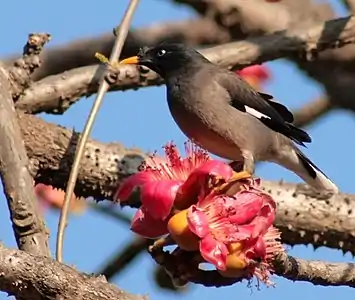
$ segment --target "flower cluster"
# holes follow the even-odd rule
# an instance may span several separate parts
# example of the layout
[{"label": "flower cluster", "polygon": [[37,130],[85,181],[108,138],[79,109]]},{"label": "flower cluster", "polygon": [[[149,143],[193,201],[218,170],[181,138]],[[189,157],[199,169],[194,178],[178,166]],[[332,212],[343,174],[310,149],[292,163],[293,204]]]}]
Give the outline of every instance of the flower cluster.
[{"label": "flower cluster", "polygon": [[229,164],[218,160],[211,159],[207,152],[189,142],[186,146],[186,157],[182,158],[174,144],[170,143],[165,146],[165,159],[152,156],[142,164],[139,172],[127,178],[119,187],[115,195],[115,200],[123,204],[128,201],[133,192],[138,188],[141,206],[132,219],[131,228],[135,233],[148,238],[155,238],[168,234],[182,251],[194,251],[200,255],[204,261],[213,264],[222,276],[229,277],[250,277],[254,275],[260,280],[268,284],[272,268],[271,261],[276,254],[284,250],[279,240],[280,234],[278,230],[273,227],[275,216],[276,205],[273,199],[259,188],[260,180],[251,178],[246,172],[235,172]]}]

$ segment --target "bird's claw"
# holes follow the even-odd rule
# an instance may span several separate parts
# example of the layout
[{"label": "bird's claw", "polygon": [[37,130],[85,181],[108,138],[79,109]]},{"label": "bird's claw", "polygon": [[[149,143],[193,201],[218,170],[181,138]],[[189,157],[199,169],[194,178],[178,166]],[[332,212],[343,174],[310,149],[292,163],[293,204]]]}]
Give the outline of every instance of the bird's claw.
[{"label": "bird's claw", "polygon": [[224,193],[233,194],[237,191],[236,189],[240,190],[241,184],[235,184],[238,183],[240,181],[251,177],[251,175],[250,173],[246,171],[236,172],[234,171],[232,176],[231,177],[228,181],[218,185],[218,186],[214,188],[214,191],[217,193]]}]

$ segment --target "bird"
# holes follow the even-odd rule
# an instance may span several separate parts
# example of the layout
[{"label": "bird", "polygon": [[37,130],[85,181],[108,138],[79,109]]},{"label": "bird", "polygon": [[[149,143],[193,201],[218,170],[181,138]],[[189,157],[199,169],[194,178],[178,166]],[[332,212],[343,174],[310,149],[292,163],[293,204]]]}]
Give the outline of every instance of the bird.
[{"label": "bird", "polygon": [[183,44],[163,42],[157,45],[150,47],[145,46],[139,49],[138,54],[122,60],[118,64],[131,64],[147,67],[162,77],[166,86],[167,101],[170,112],[176,124],[185,135],[210,153],[225,159],[243,163],[239,173],[242,178],[245,174],[253,175],[255,171],[255,163],[259,161],[276,163],[295,173],[310,186],[319,191],[333,194],[338,193],[338,187],[300,150],[298,146],[306,147],[305,143],[310,143],[312,140],[308,133],[292,124],[294,117],[291,111],[284,105],[274,100],[273,96],[255,90],[242,78],[234,72],[213,63],[196,50]]}]

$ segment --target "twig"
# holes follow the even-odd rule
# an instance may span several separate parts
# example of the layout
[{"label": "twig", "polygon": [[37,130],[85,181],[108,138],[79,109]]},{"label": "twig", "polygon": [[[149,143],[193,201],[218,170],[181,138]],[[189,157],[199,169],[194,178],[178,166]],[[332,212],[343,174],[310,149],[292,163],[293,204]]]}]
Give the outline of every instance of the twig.
[{"label": "twig", "polygon": [[112,217],[114,220],[119,221],[127,225],[130,225],[131,220],[130,218],[119,211],[114,210],[111,206],[116,204],[111,203],[111,205],[109,206],[98,205],[97,203],[88,202],[88,206],[92,208],[92,209],[105,215],[106,216]]},{"label": "twig", "polygon": [[[78,176],[81,158],[83,157],[86,143],[89,136],[98,111],[102,102],[103,98],[109,87],[109,85],[104,78],[103,78],[99,87],[97,95],[80,139],[78,145],[74,158],[73,166],[70,173],[63,206],[58,227],[58,231],[56,247],[56,257],[58,261],[62,262],[62,254],[64,233],[66,225],[70,200],[74,191],[76,181]],[[117,29],[117,36],[109,61],[112,64],[117,61],[122,50],[123,45],[127,36],[130,24],[135,10],[140,0],[131,0],[120,25]]]},{"label": "twig", "polygon": [[100,271],[96,272],[97,274],[101,274],[105,276],[107,280],[109,280],[116,276],[121,272],[132,262],[137,258],[139,254],[140,254],[152,244],[153,241],[139,237],[135,237],[132,241],[128,243],[124,243],[127,245],[122,249],[122,246],[115,256],[111,259],[109,261]]},{"label": "twig", "polygon": [[51,35],[47,33],[32,33],[28,35],[28,40],[24,48],[22,57],[15,60],[13,64],[8,70],[11,84],[12,88],[12,96],[15,101],[19,98],[24,89],[28,87],[31,81],[30,77],[36,68],[37,69],[41,63],[39,55],[43,49],[43,47],[46,43],[50,41]]},{"label": "twig", "polygon": [[95,276],[78,272],[73,268],[60,263],[52,259],[41,256],[35,256],[22,251],[3,248],[0,245],[0,290],[24,299],[39,300],[45,299],[52,300],[64,299],[87,300],[148,300],[147,296],[132,295],[107,282],[103,276]]},{"label": "twig", "polygon": [[327,97],[323,96],[306,104],[306,105],[299,109],[293,112],[294,116],[294,125],[298,126],[299,127],[307,126],[313,123],[332,109],[332,107],[331,103]]}]

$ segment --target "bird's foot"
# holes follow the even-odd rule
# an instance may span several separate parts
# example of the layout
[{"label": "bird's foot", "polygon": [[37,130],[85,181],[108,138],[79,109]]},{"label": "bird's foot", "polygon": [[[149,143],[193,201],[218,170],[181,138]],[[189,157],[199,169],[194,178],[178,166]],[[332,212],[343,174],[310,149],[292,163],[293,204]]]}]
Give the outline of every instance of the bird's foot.
[{"label": "bird's foot", "polygon": [[217,193],[235,194],[241,187],[243,183],[241,181],[244,179],[250,178],[251,174],[250,173],[246,171],[236,172],[234,170],[233,174],[230,179],[226,182],[215,187],[214,190]]}]

